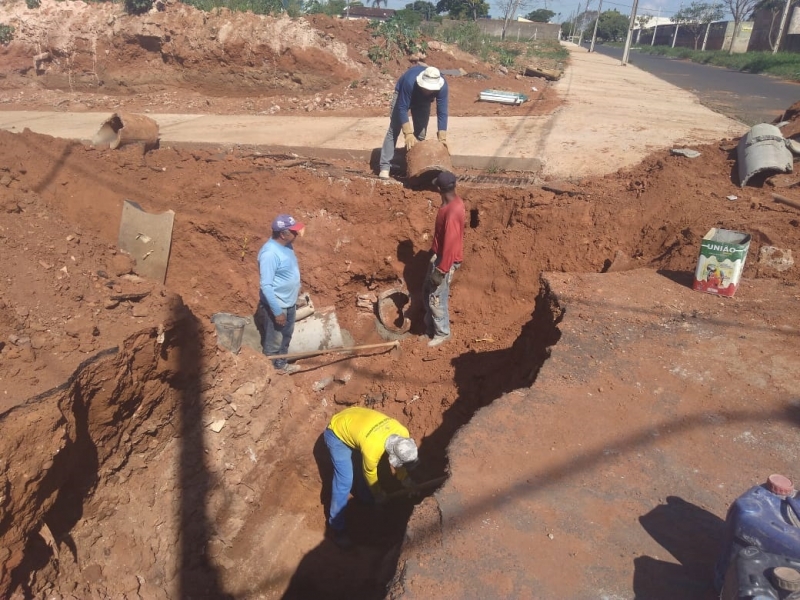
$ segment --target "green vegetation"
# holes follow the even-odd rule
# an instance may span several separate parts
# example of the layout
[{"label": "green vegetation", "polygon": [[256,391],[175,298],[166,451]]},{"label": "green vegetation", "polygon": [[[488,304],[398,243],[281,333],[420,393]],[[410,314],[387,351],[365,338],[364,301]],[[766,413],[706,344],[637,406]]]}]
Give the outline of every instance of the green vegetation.
[{"label": "green vegetation", "polygon": [[556,40],[543,40],[527,42],[499,41],[499,39],[485,35],[481,32],[478,24],[472,21],[461,21],[454,25],[443,26],[436,28],[424,29],[426,34],[438,40],[456,45],[463,51],[474,55],[486,62],[496,62],[509,68],[513,67],[517,62],[517,57],[524,55],[528,64],[533,58],[555,63],[567,61],[568,51]]},{"label": "green vegetation", "polygon": [[685,7],[683,7],[671,17],[672,22],[679,24],[682,28],[689,31],[692,35],[694,39],[694,49],[697,50],[701,39],[710,23],[723,19],[724,13],[724,6],[721,2],[713,4],[704,2],[695,1]]},{"label": "green vegetation", "polygon": [[525,18],[531,21],[543,23],[549,23],[550,21],[557,14],[553,11],[548,9],[541,8],[533,11],[526,15]]},{"label": "green vegetation", "polygon": [[566,62],[569,56],[569,51],[556,40],[545,40],[541,41],[528,42],[525,54],[527,58],[537,58],[559,62]]},{"label": "green vegetation", "polygon": [[39,8],[41,4],[41,0],[25,0],[27,8],[30,9],[35,9]]},{"label": "green vegetation", "polygon": [[430,2],[423,0],[415,0],[417,1],[405,5],[404,11],[410,11],[420,14],[421,20],[430,21],[437,18],[436,6]]},{"label": "green vegetation", "polygon": [[[333,17],[342,15],[348,6],[348,2],[345,0],[330,0],[326,2],[322,0],[310,0],[306,5],[305,9],[308,14],[324,14]],[[349,7],[363,6],[363,2],[350,2]]]},{"label": "green vegetation", "polygon": [[125,11],[129,14],[135,15],[142,14],[148,12],[151,8],[153,4],[153,0],[124,0],[124,5]]},{"label": "green vegetation", "polygon": [[488,16],[490,8],[488,3],[483,0],[439,0],[436,6],[436,10],[438,14],[448,13],[449,17],[456,20],[469,19],[474,21],[479,18]]},{"label": "green vegetation", "polygon": [[[283,12],[283,5],[281,0],[186,0],[186,4],[193,6],[201,10],[210,11],[216,8],[227,8],[233,11],[238,11],[243,12],[250,11],[256,14],[275,14]],[[125,0],[125,2],[144,2],[148,0]]]},{"label": "green vegetation", "polygon": [[381,65],[396,57],[427,52],[427,43],[423,41],[419,28],[408,24],[403,18],[393,17],[386,21],[371,21],[367,27],[371,33],[372,37],[378,39],[378,44],[371,47],[368,51],[369,58],[376,64]]},{"label": "green vegetation", "polygon": [[784,52],[773,54],[769,52],[751,52],[739,54],[729,54],[727,50],[711,51],[697,51],[687,48],[673,48],[666,46],[649,46],[643,45],[638,51],[651,54],[662,55],[691,60],[698,63],[718,66],[744,72],[767,74],[794,81],[800,81],[800,54]]},{"label": "green vegetation", "polygon": [[[613,10],[605,11],[599,15],[597,26],[597,41],[604,42],[617,42],[626,38],[629,25],[629,17],[620,13],[615,9]],[[594,30],[595,24],[594,19],[587,27],[584,34],[590,39]]]},{"label": "green vegetation", "polygon": [[14,28],[8,25],[0,23],[0,44],[7,45],[13,38],[13,34]]}]

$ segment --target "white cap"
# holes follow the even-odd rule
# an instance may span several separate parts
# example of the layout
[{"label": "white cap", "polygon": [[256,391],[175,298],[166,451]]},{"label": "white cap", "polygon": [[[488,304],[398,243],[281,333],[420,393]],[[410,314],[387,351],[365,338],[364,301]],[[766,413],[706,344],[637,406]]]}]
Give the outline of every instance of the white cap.
[{"label": "white cap", "polygon": [[387,439],[385,443],[385,449],[388,455],[389,462],[392,467],[397,468],[405,464],[415,462],[418,457],[418,452],[417,447],[413,439],[407,438],[395,434],[391,434]]},{"label": "white cap", "polygon": [[418,75],[415,82],[422,88],[431,91],[440,91],[444,85],[445,81],[440,72],[436,67],[428,67]]}]

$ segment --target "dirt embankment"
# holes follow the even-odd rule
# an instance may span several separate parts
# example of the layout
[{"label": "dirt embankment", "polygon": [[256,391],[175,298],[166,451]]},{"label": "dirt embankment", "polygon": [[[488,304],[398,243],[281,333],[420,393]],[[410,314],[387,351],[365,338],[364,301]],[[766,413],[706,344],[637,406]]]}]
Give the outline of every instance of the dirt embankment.
[{"label": "dirt embankment", "polygon": [[[107,110],[229,114],[307,114],[381,116],[388,113],[395,80],[412,63],[399,58],[379,68],[366,55],[374,43],[364,21],[345,21],[319,15],[301,19],[266,17],[223,10],[206,13],[179,3],[167,3],[166,10],[137,17],[125,15],[120,4],[43,0],[41,9],[29,10],[21,0],[0,6],[0,21],[15,26],[14,41],[0,49],[0,109],[62,110],[66,111]],[[544,80],[502,73],[497,65],[485,64],[451,46],[434,43],[425,61],[442,69],[463,70],[466,76],[451,76],[451,116],[517,114],[513,107],[477,102],[477,95],[483,89],[497,87],[527,94],[536,106],[536,114],[545,114],[558,103]]]}]

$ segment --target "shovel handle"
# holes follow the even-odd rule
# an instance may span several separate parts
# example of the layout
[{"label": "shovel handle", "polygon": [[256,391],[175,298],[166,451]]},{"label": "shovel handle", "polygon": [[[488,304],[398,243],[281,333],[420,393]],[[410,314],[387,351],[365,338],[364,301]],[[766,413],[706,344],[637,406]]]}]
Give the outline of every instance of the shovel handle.
[{"label": "shovel handle", "polygon": [[796,209],[800,210],[800,202],[775,193],[772,194],[773,201],[790,206]]},{"label": "shovel handle", "polygon": [[354,351],[393,347],[399,347],[399,341],[391,341],[382,343],[333,348],[329,348],[313,351],[297,352],[278,356],[284,360],[288,360],[312,357],[327,354],[341,352],[352,352]]}]

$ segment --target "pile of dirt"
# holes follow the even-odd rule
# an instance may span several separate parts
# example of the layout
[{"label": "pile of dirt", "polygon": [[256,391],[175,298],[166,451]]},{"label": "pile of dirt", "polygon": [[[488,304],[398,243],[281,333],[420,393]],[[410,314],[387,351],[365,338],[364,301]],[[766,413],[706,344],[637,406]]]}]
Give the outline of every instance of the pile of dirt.
[{"label": "pile of dirt", "polygon": [[[125,15],[121,4],[44,0],[40,9],[30,10],[21,0],[0,5],[0,22],[14,26],[14,41],[0,48],[0,108],[73,111],[90,110],[231,114],[308,114],[380,116],[388,113],[395,80],[412,62],[398,59],[379,67],[368,58],[368,50],[373,43],[364,21],[347,21],[319,15],[296,19],[259,16],[222,9],[206,13],[179,3],[167,3],[164,10],[140,16]],[[544,80],[505,73],[496,66],[483,63],[446,44],[434,43],[425,61],[442,69],[463,70],[464,76],[451,75],[451,116],[520,114],[519,108],[476,102],[481,89],[500,88],[527,94],[532,100],[526,107],[531,114],[546,114],[558,103]]]}]

